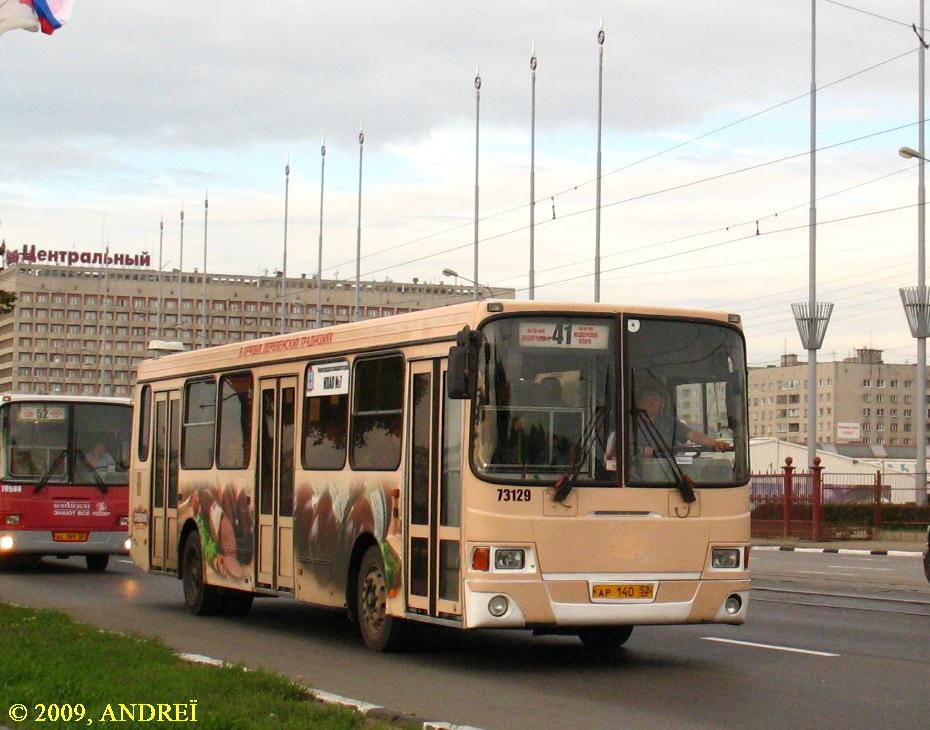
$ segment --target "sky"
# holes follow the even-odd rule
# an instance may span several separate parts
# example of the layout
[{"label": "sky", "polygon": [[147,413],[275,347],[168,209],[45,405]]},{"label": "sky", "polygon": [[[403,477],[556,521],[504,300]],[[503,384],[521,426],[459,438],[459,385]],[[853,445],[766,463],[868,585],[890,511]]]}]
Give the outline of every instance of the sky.
[{"label": "sky", "polygon": [[[601,148],[601,302],[726,310],[742,314],[751,366],[776,363],[782,353],[803,353],[789,304],[808,300],[810,175],[811,0],[563,2],[321,2],[129,3],[119,0],[77,0],[71,22],[51,37],[14,30],[0,37],[0,235],[10,249],[148,251],[158,266],[159,220],[165,219],[161,264],[166,271],[179,266],[180,210],[185,210],[184,269],[203,268],[203,197],[209,196],[207,271],[255,276],[283,268],[287,201],[287,274],[317,273],[322,178],[323,278],[355,279],[359,205],[360,127],[366,135],[361,158],[361,277],[379,280],[449,282],[445,267],[473,279],[477,115],[479,281],[529,298],[531,49],[537,52],[535,158],[535,299],[548,301],[593,302],[598,121],[598,27],[605,29]],[[909,24],[919,21],[919,0],[817,0],[816,299],[836,304],[819,360],[842,359],[861,346],[882,349],[888,362],[915,362],[916,353],[897,290],[917,281],[917,164],[896,154],[900,146],[918,147],[918,42]],[[473,84],[481,76],[480,109]]]}]

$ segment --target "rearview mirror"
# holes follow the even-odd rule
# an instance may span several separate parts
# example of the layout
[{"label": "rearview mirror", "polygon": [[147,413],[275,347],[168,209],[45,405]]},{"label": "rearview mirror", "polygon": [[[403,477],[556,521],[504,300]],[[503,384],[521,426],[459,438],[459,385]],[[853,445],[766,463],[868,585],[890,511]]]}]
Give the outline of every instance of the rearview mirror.
[{"label": "rearview mirror", "polygon": [[447,394],[450,399],[471,399],[475,394],[476,390],[478,367],[478,357],[480,349],[481,337],[480,333],[466,326],[457,335],[456,340],[457,344],[449,350],[447,377]]}]

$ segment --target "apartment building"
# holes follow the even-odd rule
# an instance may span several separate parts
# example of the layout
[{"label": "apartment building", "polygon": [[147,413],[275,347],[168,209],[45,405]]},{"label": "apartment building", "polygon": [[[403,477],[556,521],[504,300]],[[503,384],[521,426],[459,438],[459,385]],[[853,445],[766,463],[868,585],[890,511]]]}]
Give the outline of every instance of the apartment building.
[{"label": "apartment building", "polygon": [[[881,350],[869,348],[856,349],[854,356],[840,361],[818,362],[816,368],[817,426],[816,439],[819,444],[848,443],[915,448],[914,422],[916,365],[883,363]],[[807,419],[808,390],[807,363],[799,362],[797,355],[783,355],[779,366],[749,369],[749,403],[750,435],[754,437],[773,437],[795,443],[807,443],[809,433]]]},{"label": "apartment building", "polygon": [[[0,392],[13,392],[130,395],[137,363],[149,355],[148,346],[151,340],[179,341],[187,348],[239,342],[282,333],[317,328],[317,291],[316,278],[287,277],[283,301],[281,276],[206,275],[206,310],[204,306],[204,274],[196,272],[159,272],[148,268],[43,264],[19,261],[0,271],[0,289],[17,293],[14,312],[0,316]],[[363,281],[359,290],[360,318],[377,318],[465,301],[473,296],[473,287],[444,283]],[[321,327],[353,320],[355,300],[355,281],[322,280]],[[497,298],[514,298],[514,289],[493,289]],[[140,261],[141,257],[125,257],[126,261]]]}]

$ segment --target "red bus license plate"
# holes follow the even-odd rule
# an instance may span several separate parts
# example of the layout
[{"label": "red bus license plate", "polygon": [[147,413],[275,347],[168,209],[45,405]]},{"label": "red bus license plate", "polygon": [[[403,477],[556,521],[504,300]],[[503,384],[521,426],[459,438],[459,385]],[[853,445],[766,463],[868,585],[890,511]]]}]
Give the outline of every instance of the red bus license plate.
[{"label": "red bus license plate", "polygon": [[65,532],[61,531],[59,532],[53,532],[53,540],[57,542],[86,542],[88,538],[88,532]]},{"label": "red bus license plate", "polygon": [[592,584],[591,595],[592,600],[652,600],[654,597],[654,584],[648,583],[620,583],[616,584]]}]

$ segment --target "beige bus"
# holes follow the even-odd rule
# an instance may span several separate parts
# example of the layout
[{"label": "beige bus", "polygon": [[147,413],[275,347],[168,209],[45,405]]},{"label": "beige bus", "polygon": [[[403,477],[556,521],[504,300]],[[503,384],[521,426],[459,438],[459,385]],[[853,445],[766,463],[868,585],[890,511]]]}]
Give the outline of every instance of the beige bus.
[{"label": "beige bus", "polygon": [[413,621],[463,628],[518,628],[579,636],[585,646],[604,651],[623,644],[636,624],[744,623],[749,593],[749,508],[745,345],[737,315],[699,311],[489,300],[185,352],[142,362],[136,386],[131,474],[132,560],[150,572],[178,575],[187,607],[196,614],[248,612],[255,596],[288,596],[318,605],[345,608],[373,650],[395,648]]}]

